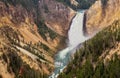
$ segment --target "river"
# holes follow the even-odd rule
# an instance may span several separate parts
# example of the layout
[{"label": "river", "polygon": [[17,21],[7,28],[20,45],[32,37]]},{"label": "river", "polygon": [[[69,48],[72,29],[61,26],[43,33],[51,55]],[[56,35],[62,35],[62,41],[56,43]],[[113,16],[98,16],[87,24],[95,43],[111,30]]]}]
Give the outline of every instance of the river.
[{"label": "river", "polygon": [[82,10],[78,11],[76,15],[73,19],[71,24],[70,29],[68,33],[68,40],[67,47],[64,49],[58,52],[58,54],[56,54],[55,59],[55,69],[51,76],[48,78],[57,78],[57,77],[63,70],[67,65],[68,64],[70,60],[71,54],[76,51],[78,45],[82,43],[89,38],[87,37],[85,37],[83,31],[83,24],[84,16],[84,12],[85,11]]}]

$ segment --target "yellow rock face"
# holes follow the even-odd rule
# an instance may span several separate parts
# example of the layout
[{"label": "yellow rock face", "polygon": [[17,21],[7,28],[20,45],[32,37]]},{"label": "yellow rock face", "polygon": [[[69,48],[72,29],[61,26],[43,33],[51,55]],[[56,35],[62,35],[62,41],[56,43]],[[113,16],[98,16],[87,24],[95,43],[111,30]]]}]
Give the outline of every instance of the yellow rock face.
[{"label": "yellow rock face", "polygon": [[87,11],[86,16],[87,17],[86,22],[86,26],[88,34],[93,34],[93,33],[98,31],[104,28],[114,22],[115,20],[120,19],[120,6],[119,8],[120,4],[120,0],[108,0],[106,4],[107,5],[103,5],[101,2],[101,0],[97,0],[99,1],[96,1],[94,5]]}]

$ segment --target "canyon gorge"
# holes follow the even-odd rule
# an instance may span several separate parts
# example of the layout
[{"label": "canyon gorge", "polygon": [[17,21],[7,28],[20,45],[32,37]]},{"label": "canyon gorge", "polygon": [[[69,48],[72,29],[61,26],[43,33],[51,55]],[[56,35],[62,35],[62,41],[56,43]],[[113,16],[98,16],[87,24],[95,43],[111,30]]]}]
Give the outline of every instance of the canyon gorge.
[{"label": "canyon gorge", "polygon": [[[120,0],[0,0],[0,78],[57,78],[111,78],[119,78],[120,68],[119,69],[120,63],[119,57],[120,53],[120,9],[119,4],[120,6]],[[116,67],[111,68],[115,65]]]}]

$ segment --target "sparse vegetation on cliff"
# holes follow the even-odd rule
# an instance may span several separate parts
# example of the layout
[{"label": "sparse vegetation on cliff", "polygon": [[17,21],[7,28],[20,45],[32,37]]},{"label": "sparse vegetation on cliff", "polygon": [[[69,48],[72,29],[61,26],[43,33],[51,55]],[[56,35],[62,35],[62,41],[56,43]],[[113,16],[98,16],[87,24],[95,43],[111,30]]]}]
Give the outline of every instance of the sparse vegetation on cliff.
[{"label": "sparse vegetation on cliff", "polygon": [[[60,42],[62,42],[63,36],[60,36],[60,35],[57,30],[56,32],[54,29],[52,30],[45,24],[46,20],[42,21],[42,19],[48,18],[45,16],[52,17],[56,15],[56,14],[60,17],[53,18],[50,20],[48,21],[51,21],[56,22],[56,18],[58,18],[62,17],[61,13],[60,11],[58,15],[56,12],[56,10],[55,9],[55,14],[49,14],[53,11],[50,12],[51,8],[48,7],[47,1],[48,1],[48,3],[51,2],[47,0],[46,1],[44,0],[0,0],[0,43],[0,61],[4,60],[3,61],[3,62],[0,62],[1,66],[2,64],[3,66],[0,67],[1,71],[0,70],[0,76],[4,78],[9,78],[6,76],[11,76],[11,78],[13,78],[15,73],[15,77],[18,77],[18,72],[22,65],[22,64],[26,64],[24,65],[25,69],[25,74],[22,75],[22,78],[34,78],[32,77],[37,78],[45,77],[46,78],[48,74],[50,74],[51,70],[52,72],[54,67],[53,64],[53,57],[55,53],[59,47],[57,46],[61,46]],[[52,2],[52,7],[54,7],[54,5],[59,4],[59,6],[65,7],[64,5],[56,1],[51,1]],[[10,49],[12,49],[11,55],[10,53],[8,58],[7,52],[4,52],[7,46]],[[28,55],[30,52],[30,54],[35,56],[38,57],[34,59],[29,55]],[[62,26],[59,22],[60,25],[56,25],[61,28],[62,28]],[[68,12],[65,12],[64,13],[67,17],[68,13],[67,15]],[[69,9],[70,8],[64,8],[64,10],[66,10]],[[5,69],[2,71],[4,72],[1,72],[2,70],[1,68]],[[28,73],[33,73],[30,75],[28,75]],[[71,19],[65,19],[67,20],[66,22]],[[4,67],[7,66],[8,68],[7,70],[6,67]],[[25,54],[26,51],[28,54]],[[9,59],[11,62],[8,62]],[[68,30],[64,30],[62,31],[66,31]],[[55,27],[54,25],[52,28]],[[5,63],[5,65],[4,65],[4,61]],[[55,23],[50,23],[53,24]],[[51,26],[53,25],[48,25]],[[3,58],[1,59],[2,56]],[[9,73],[4,73],[7,72]],[[14,59],[14,63],[13,61]]]},{"label": "sparse vegetation on cliff", "polygon": [[[39,49],[42,48],[48,51],[51,49],[45,45],[46,44],[40,43],[43,45],[35,45],[31,43],[33,42],[25,43],[24,41],[24,37],[22,42],[19,37],[20,37],[20,33],[9,26],[4,26],[0,28],[0,61],[4,61],[3,62],[3,63],[1,62],[1,64],[4,64],[7,65],[7,69],[3,69],[6,71],[11,74],[12,73],[16,74],[15,75],[15,78],[29,78],[27,77],[31,78],[35,77],[36,78],[47,77],[46,73],[43,72],[45,71],[40,71],[39,69],[37,70],[33,68],[31,68],[32,63],[34,63],[32,59],[31,61],[30,58],[28,55],[27,58],[23,60],[23,58],[21,58],[27,56],[23,54],[25,53],[23,53],[22,57],[21,54],[20,56],[21,50],[17,48],[15,47],[18,46],[33,54],[34,55],[35,55],[40,58],[36,59],[37,63],[35,63],[39,65],[39,68],[43,63],[40,61],[41,59],[45,61],[44,64],[46,64],[49,68],[49,64],[47,63],[52,63],[48,60],[47,60],[43,54]],[[29,59],[29,60],[27,63],[27,61],[24,60]],[[30,63],[31,62],[31,65],[28,64],[29,61]],[[21,43],[25,44],[23,45],[19,44]],[[3,74],[1,76],[5,77],[3,75]],[[3,68],[2,66],[1,68]],[[1,41],[2,40],[4,41]],[[30,73],[32,74],[29,74]]]},{"label": "sparse vegetation on cliff", "polygon": [[38,25],[38,31],[41,36],[42,36],[46,41],[48,36],[49,37],[53,40],[54,39],[58,36],[60,36],[58,34],[49,28],[43,23],[45,22],[40,21],[42,22],[40,22],[36,25]]}]

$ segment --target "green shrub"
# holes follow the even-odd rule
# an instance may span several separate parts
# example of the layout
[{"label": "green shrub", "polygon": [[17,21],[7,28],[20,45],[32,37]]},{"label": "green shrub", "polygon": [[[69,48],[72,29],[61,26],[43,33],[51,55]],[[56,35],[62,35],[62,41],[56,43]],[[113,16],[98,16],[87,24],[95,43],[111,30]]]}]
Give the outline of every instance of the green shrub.
[{"label": "green shrub", "polygon": [[47,38],[46,34],[49,34],[49,36],[52,40],[56,38],[58,35],[57,33],[53,31],[45,25],[43,21],[42,21],[38,23],[37,22],[38,30],[39,34],[43,37],[43,39],[47,40]]}]

